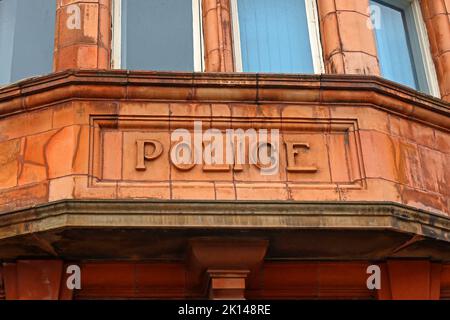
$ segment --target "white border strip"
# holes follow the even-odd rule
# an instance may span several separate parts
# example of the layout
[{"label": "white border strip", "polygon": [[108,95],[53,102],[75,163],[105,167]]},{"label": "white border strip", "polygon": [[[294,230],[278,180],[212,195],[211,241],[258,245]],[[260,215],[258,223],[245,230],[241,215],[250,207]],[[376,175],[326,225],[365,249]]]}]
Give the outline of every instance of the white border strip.
[{"label": "white border strip", "polygon": [[413,0],[411,4],[412,8],[413,16],[414,21],[417,32],[421,54],[423,58],[424,67],[426,79],[429,87],[430,94],[438,98],[441,98],[440,90],[438,81],[434,62],[432,57],[429,39],[422,13],[420,5],[418,0]]},{"label": "white border strip", "polygon": [[314,69],[315,74],[319,74],[324,73],[324,66],[322,50],[320,29],[320,25],[318,15],[317,0],[305,0],[306,11],[308,22],[309,35],[312,54]]},{"label": "white border strip", "polygon": [[242,59],[242,54],[240,34],[239,17],[237,0],[231,0],[231,14],[233,41],[234,60],[235,64],[235,71],[238,72],[242,72],[243,70]]},{"label": "white border strip", "polygon": [[203,32],[202,15],[202,11],[201,0],[192,0],[193,27],[193,44],[194,54],[193,52],[194,60],[194,71],[199,72],[204,71],[203,64],[204,66],[203,59]]},{"label": "white border strip", "polygon": [[121,51],[122,33],[122,29],[121,27],[122,23],[122,19],[121,15],[122,11],[122,0],[112,0],[112,32],[111,65],[111,69],[121,69]]}]

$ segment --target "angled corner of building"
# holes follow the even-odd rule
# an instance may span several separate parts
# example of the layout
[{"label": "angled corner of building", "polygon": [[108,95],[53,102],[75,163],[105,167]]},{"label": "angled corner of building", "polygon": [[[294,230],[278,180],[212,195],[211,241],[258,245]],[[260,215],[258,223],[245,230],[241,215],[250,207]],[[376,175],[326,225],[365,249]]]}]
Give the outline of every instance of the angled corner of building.
[{"label": "angled corner of building", "polygon": [[[4,0],[0,5],[0,120],[0,299],[192,298],[304,299],[450,299],[450,8],[447,0],[346,0],[277,0],[277,6],[246,0],[168,0],[165,6],[146,0],[37,1]],[[193,142],[184,152],[200,153],[200,160],[192,164],[178,163],[172,159],[183,133]],[[82,289],[67,289],[67,266],[80,266]],[[230,133],[243,133],[244,158],[256,153],[256,162],[237,162],[237,135],[228,140]],[[382,290],[371,290],[366,283],[374,264],[381,270]],[[206,158],[222,152],[220,145],[231,145],[231,163],[206,162]],[[266,173],[260,150],[276,153],[276,169]],[[266,15],[265,24],[253,21]],[[257,140],[276,132],[268,141]],[[395,27],[399,32],[382,32]],[[257,142],[250,143],[255,132]]]}]

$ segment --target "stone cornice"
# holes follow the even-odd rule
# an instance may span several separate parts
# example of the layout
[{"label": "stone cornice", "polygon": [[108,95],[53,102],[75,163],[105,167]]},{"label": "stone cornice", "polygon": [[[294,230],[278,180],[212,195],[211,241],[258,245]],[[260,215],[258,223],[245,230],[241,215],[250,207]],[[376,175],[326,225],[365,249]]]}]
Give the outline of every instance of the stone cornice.
[{"label": "stone cornice", "polygon": [[0,118],[18,113],[41,108],[62,102],[79,99],[91,100],[185,101],[220,103],[281,103],[371,106],[437,127],[450,130],[450,108],[448,103],[378,77],[370,76],[344,75],[280,75],[229,73],[188,73],[166,72],[141,72],[117,70],[69,70],[41,77],[29,79],[0,88]]},{"label": "stone cornice", "polygon": [[149,200],[66,200],[11,212],[0,215],[0,240],[37,232],[41,232],[64,228],[115,228],[192,229],[252,229],[309,230],[387,230],[421,236],[429,239],[450,242],[450,218],[399,204],[387,202],[300,202],[278,201],[171,201]]}]

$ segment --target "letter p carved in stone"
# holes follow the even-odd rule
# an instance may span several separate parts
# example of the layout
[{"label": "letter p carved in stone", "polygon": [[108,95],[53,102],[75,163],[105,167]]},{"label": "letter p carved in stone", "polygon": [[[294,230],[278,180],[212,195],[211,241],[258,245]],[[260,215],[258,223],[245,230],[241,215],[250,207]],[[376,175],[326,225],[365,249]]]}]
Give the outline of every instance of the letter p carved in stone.
[{"label": "letter p carved in stone", "polygon": [[[137,161],[136,170],[141,171],[145,171],[146,169],[145,161],[148,161],[156,159],[161,155],[163,151],[163,147],[161,143],[159,141],[153,140],[138,140],[136,141],[137,147]],[[153,148],[151,153],[147,152],[148,150],[147,146],[152,146]]]}]

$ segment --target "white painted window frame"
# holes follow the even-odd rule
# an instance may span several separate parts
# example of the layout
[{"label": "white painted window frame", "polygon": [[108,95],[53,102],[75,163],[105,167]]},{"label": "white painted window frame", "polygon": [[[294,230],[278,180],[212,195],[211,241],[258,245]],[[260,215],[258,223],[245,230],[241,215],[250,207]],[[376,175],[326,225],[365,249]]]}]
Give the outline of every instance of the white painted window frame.
[{"label": "white painted window frame", "polygon": [[[204,72],[204,40],[203,35],[202,12],[201,0],[192,0],[193,24],[193,46],[194,50],[193,54],[194,58],[194,72]],[[121,69],[122,53],[122,0],[112,0],[112,42],[111,67],[114,69]]]},{"label": "white painted window frame", "polygon": [[415,63],[421,63],[423,68],[426,83],[427,83],[429,94],[438,98],[441,98],[440,90],[436,72],[436,70],[431,51],[430,44],[426,27],[423,17],[420,5],[419,0],[379,0],[393,6],[398,7],[404,10],[410,10],[412,20],[415,33],[419,47],[419,52],[417,52],[416,48],[411,48],[413,51],[415,56],[420,56],[422,61],[415,61]]},{"label": "white painted window frame", "polygon": [[435,66],[432,56],[429,38],[426,27],[423,17],[420,5],[419,0],[413,0],[411,1],[413,17],[418,37],[419,44],[424,66],[426,80],[429,88],[430,94],[436,97],[441,98],[440,90]]},{"label": "white painted window frame", "polygon": [[[319,74],[324,73],[324,66],[321,41],[319,18],[318,17],[317,0],[304,0],[305,2],[308,24],[308,28],[314,71],[315,74]],[[240,34],[238,4],[238,0],[230,0],[231,2],[232,27],[233,39],[233,45],[235,68],[236,72],[243,72],[242,59],[242,52]]]}]

